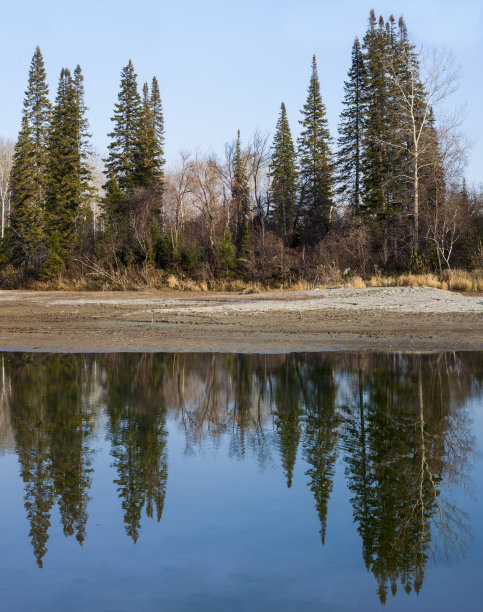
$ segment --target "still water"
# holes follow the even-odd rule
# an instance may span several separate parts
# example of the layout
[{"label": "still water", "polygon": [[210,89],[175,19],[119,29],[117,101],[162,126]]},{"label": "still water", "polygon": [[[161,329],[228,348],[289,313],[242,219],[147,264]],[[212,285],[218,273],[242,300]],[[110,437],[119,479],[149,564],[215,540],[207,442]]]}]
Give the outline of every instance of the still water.
[{"label": "still water", "polygon": [[79,355],[0,353],[0,611],[56,610],[278,610],[378,610],[383,603],[388,610],[482,610],[483,593],[483,352],[424,354],[331,353],[272,355],[189,354],[137,354]]}]

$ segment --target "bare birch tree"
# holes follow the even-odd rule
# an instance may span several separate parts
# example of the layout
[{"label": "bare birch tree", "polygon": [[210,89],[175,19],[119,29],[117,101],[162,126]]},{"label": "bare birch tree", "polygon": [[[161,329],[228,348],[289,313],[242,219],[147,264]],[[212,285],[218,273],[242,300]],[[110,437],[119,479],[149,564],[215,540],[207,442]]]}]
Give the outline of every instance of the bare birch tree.
[{"label": "bare birch tree", "polygon": [[0,239],[4,239],[6,227],[8,226],[10,214],[10,180],[13,156],[14,148],[14,144],[12,140],[0,137],[0,204],[1,208],[0,235]]},{"label": "bare birch tree", "polygon": [[[413,252],[417,253],[419,249],[420,231],[421,178],[424,169],[435,163],[432,154],[437,146],[434,113],[435,109],[452,93],[456,90],[458,71],[455,67],[452,54],[444,52],[432,51],[423,63],[423,74],[421,78],[419,62],[422,52],[415,53],[411,45],[401,44],[399,53],[392,57],[390,64],[387,68],[389,76],[399,100],[399,126],[401,137],[398,143],[393,143],[408,159],[407,171],[403,177],[410,182],[412,195],[413,239]],[[447,123],[445,130],[452,130],[461,122],[456,115],[453,121]]]}]

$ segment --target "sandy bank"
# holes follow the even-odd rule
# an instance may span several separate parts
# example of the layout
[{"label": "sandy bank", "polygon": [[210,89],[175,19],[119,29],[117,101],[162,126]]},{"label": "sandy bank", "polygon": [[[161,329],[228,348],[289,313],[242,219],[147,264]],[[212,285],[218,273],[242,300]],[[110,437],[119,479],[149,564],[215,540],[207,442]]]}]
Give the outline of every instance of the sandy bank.
[{"label": "sandy bank", "polygon": [[483,349],[483,296],[469,297],[436,289],[403,287],[397,288],[337,289],[246,295],[168,292],[160,293],[89,293],[0,291],[0,348],[59,351],[116,351],[135,350],[158,351],[190,350],[211,351],[274,351],[384,348],[421,350],[444,348]]}]

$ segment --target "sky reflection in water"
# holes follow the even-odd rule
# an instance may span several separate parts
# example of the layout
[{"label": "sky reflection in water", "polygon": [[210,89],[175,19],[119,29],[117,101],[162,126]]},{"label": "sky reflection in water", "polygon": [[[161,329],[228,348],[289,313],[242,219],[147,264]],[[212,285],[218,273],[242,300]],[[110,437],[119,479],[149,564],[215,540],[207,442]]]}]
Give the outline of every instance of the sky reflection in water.
[{"label": "sky reflection in water", "polygon": [[200,610],[321,610],[372,610],[384,603],[390,609],[479,610],[483,593],[483,525],[480,495],[483,473],[480,451],[483,434],[483,352],[415,354],[335,353],[271,355],[159,354],[64,355],[5,353],[0,355],[0,558],[1,609],[10,610],[126,610],[139,609]]}]

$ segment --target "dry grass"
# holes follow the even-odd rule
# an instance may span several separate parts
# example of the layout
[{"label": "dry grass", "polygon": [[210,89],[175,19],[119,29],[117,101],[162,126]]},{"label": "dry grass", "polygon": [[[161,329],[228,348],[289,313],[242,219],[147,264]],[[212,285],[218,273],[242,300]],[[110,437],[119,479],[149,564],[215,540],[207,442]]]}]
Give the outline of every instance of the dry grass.
[{"label": "dry grass", "polygon": [[441,277],[431,274],[404,274],[397,276],[385,276],[378,274],[365,278],[358,276],[346,277],[338,276],[331,270],[328,279],[318,275],[317,282],[309,282],[303,279],[292,283],[284,283],[276,281],[270,283],[248,282],[238,279],[224,279],[209,281],[197,281],[152,269],[115,271],[109,272],[99,269],[80,274],[73,278],[60,277],[47,280],[37,281],[29,288],[40,291],[56,290],[73,291],[90,291],[94,290],[109,291],[140,291],[151,292],[165,290],[197,292],[218,291],[246,294],[254,294],[266,291],[303,291],[316,288],[320,289],[342,287],[358,289],[368,287],[429,287],[470,293],[483,291],[483,269],[475,270],[471,272],[460,270],[445,271]]}]

